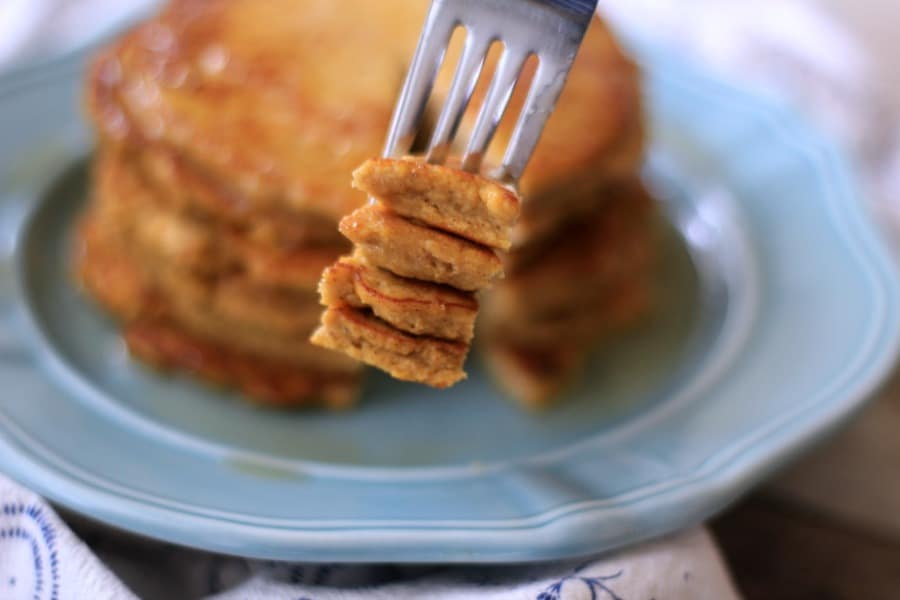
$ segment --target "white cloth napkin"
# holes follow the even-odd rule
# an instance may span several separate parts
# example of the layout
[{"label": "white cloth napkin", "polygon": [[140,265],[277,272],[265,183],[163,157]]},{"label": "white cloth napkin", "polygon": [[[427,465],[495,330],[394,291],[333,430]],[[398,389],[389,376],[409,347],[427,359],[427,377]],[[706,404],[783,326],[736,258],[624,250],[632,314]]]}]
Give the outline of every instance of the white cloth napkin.
[{"label": "white cloth napkin", "polygon": [[0,598],[12,600],[21,599],[35,600],[89,598],[99,600],[127,600],[135,597],[91,552],[85,544],[77,538],[41,498],[0,475]]},{"label": "white cloth napkin", "polygon": [[893,233],[900,232],[900,113],[890,102],[883,82],[863,44],[849,30],[823,10],[822,3],[816,0],[610,0],[600,0],[600,11],[622,29],[670,47],[733,80],[738,80],[758,93],[791,103],[798,111],[819,124],[848,149],[861,167],[872,192],[875,210],[895,213]]},{"label": "white cloth napkin", "polygon": [[[624,552],[583,561],[507,567],[432,567],[289,565],[217,556],[130,537],[67,516],[86,546],[40,498],[0,476],[0,599],[126,599],[135,597],[130,588],[144,598],[186,598],[315,600],[397,598],[471,598],[549,600],[576,599],[645,600],[728,599],[737,597],[713,542],[704,530],[697,529]],[[815,2],[793,0],[601,0],[601,9],[625,30],[637,31],[765,92],[798,104],[847,145],[860,160],[881,210],[900,212],[900,151],[897,118],[885,105],[867,59],[857,43],[844,29],[826,17]],[[154,0],[142,0],[131,5],[115,0],[8,0],[0,5],[0,67],[57,52],[103,33],[130,16],[133,5],[143,9]]]},{"label": "white cloth napkin", "polygon": [[85,45],[105,36],[152,9],[161,0],[0,0],[0,69],[34,62],[60,54]]},{"label": "white cloth napkin", "polygon": [[[213,597],[220,600],[352,600],[432,598],[442,600],[481,598],[492,600],[566,600],[579,598],[697,600],[728,600],[737,598],[721,558],[708,534],[699,528],[625,552],[600,558],[513,567],[417,567],[283,564],[209,555],[87,526],[87,538],[145,598],[197,598],[235,585]],[[7,600],[129,600],[136,597],[67,526],[42,499],[0,475],[0,598]]]}]

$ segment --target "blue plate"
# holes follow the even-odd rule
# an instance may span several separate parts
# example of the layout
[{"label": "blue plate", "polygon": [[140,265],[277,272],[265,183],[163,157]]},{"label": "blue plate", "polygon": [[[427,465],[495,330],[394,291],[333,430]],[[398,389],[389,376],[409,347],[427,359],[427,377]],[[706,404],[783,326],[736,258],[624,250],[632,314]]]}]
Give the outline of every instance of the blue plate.
[{"label": "blue plate", "polygon": [[654,145],[647,176],[664,199],[668,224],[658,286],[659,307],[648,322],[597,356],[587,378],[558,409],[539,415],[524,413],[498,394],[474,360],[469,381],[442,393],[370,375],[360,410],[346,414],[290,413],[255,409],[185,378],[158,376],[129,360],[111,322],[80,295],[70,278],[70,234],[85,193],[88,136],[78,115],[79,57],[0,81],[0,175],[3,187],[0,215],[0,307],[6,320],[0,332],[0,468],[59,504],[131,531],[206,549],[265,558],[342,561],[524,561],[578,555],[630,543],[701,521],[729,503],[798,451],[830,431],[858,409],[891,367],[898,347],[898,287],[891,264],[862,208],[859,193],[844,159],[795,115],[652,51],[643,51]]}]

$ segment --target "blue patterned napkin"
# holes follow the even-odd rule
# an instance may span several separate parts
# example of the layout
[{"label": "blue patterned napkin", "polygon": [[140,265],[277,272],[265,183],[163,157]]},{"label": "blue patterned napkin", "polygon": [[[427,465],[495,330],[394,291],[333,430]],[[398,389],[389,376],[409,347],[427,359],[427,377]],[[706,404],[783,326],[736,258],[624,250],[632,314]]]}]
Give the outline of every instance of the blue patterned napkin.
[{"label": "blue patterned napkin", "polygon": [[481,567],[419,567],[288,564],[213,555],[137,538],[72,518],[84,541],[39,497],[0,475],[0,597],[4,600],[103,600],[209,598],[220,600],[332,600],[414,599],[565,600],[583,599],[632,600],[729,600],[737,598],[720,556],[708,534],[700,528],[623,553],[586,560],[519,566]]}]

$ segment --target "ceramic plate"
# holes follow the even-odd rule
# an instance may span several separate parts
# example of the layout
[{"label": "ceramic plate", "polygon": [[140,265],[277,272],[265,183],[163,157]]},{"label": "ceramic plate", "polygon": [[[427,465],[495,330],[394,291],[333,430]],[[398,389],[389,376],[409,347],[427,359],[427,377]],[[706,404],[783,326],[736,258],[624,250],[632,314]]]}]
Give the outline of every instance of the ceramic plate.
[{"label": "ceramic plate", "polygon": [[360,410],[344,414],[274,412],[256,409],[181,377],[160,377],[128,359],[112,322],[82,298],[70,279],[71,231],[84,197],[90,143],[77,106],[82,61],[77,57],[0,81],[0,165],[2,169],[0,306],[6,319],[0,333],[0,469],[63,506],[127,530],[210,550],[267,558],[342,561],[526,561],[596,552],[673,530],[710,517],[802,448],[836,427],[864,402],[892,365],[898,341],[898,289],[891,265],[866,216],[848,166],[835,149],[788,111],[693,70],[670,57],[643,50],[653,141],[647,176],[663,198],[668,225],[658,286],[659,307],[647,323],[598,354],[586,378],[557,409],[538,415],[525,413],[499,394],[473,359],[468,382],[439,393],[370,373]]}]

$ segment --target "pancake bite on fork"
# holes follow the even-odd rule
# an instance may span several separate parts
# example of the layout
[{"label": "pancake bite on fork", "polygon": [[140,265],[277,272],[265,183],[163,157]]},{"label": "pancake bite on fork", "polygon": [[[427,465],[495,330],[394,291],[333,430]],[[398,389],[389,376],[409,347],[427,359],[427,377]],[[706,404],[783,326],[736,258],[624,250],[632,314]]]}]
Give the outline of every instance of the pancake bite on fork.
[{"label": "pancake bite on fork", "polygon": [[446,166],[432,165],[415,158],[369,160],[353,173],[354,186],[370,195],[372,202],[348,215],[340,222],[340,230],[355,246],[355,253],[325,270],[319,289],[322,303],[326,306],[319,329],[312,336],[313,343],[337,351],[384,370],[396,378],[446,388],[464,378],[463,365],[471,342],[478,305],[475,295],[502,276],[502,262],[498,252],[510,248],[510,233],[519,214],[519,198],[509,188],[486,178]]}]

